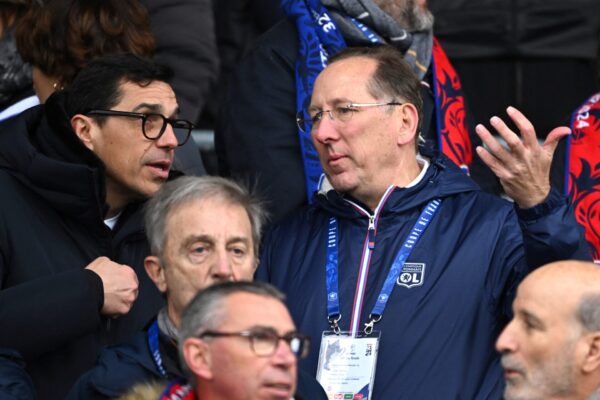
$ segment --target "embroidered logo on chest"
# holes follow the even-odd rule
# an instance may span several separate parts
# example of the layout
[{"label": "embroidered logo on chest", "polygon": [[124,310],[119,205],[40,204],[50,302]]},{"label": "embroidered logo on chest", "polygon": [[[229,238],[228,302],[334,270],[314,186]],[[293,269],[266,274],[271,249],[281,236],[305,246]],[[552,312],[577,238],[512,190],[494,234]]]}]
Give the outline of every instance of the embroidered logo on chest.
[{"label": "embroidered logo on chest", "polygon": [[397,285],[402,286],[409,288],[422,285],[424,280],[425,268],[426,265],[423,263],[405,263],[403,267],[402,271],[398,278],[396,282]]}]

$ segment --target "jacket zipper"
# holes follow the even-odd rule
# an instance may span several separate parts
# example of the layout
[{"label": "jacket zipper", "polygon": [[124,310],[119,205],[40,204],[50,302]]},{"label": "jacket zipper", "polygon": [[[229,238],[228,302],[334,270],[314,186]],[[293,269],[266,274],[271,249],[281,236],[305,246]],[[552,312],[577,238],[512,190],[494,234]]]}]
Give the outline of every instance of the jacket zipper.
[{"label": "jacket zipper", "polygon": [[359,326],[367,283],[372,251],[373,251],[375,246],[377,223],[380,211],[395,187],[392,185],[387,189],[373,214],[370,213],[360,206],[350,201],[348,202],[359,212],[368,217],[368,227],[360,263],[358,278],[356,285],[353,305],[352,310],[350,329],[352,336],[356,336],[359,331]]}]

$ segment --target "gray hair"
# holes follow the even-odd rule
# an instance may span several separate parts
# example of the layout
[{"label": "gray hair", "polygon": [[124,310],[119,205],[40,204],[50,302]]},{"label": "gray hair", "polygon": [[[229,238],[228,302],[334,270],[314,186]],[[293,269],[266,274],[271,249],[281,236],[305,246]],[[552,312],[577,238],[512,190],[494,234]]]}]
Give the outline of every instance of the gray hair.
[{"label": "gray hair", "polygon": [[214,329],[222,325],[223,321],[227,316],[224,311],[224,303],[227,298],[233,294],[242,293],[253,294],[277,300],[284,303],[285,299],[285,295],[273,286],[265,282],[253,281],[228,281],[213,285],[199,292],[187,306],[182,314],[181,325],[179,331],[178,344],[181,367],[189,382],[194,382],[193,375],[186,364],[183,351],[184,343],[187,338],[198,336],[205,331]]},{"label": "gray hair", "polygon": [[577,312],[577,317],[579,321],[583,326],[587,330],[591,332],[600,331],[600,294],[588,294],[583,296],[579,305]]},{"label": "gray hair", "polygon": [[261,203],[248,189],[237,183],[221,177],[209,176],[200,177],[182,177],[165,183],[157,193],[147,203],[145,211],[145,227],[152,254],[162,258],[166,236],[166,227],[170,212],[185,203],[213,198],[218,198],[234,205],[239,205],[246,210],[251,224],[253,245],[255,257],[257,257],[260,243],[262,229],[267,217],[266,212]]}]

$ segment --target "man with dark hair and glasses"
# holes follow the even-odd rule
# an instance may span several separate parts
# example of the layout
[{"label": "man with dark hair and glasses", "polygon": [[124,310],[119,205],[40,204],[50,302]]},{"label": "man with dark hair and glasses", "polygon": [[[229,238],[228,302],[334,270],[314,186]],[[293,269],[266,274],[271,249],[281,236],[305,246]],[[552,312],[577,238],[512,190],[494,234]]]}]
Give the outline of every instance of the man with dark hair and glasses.
[{"label": "man with dark hair and glasses", "polygon": [[0,347],[13,348],[22,354],[40,399],[62,399],[79,375],[94,365],[101,346],[120,342],[143,329],[165,302],[145,272],[143,262],[149,251],[142,224],[141,208],[146,199],[154,195],[170,176],[175,148],[188,140],[192,123],[177,119],[178,104],[169,82],[170,71],[150,61],[129,54],[94,60],[80,72],[68,90],[54,93],[44,104],[0,124],[0,187],[2,191],[0,213]]},{"label": "man with dark hair and glasses", "polygon": [[[169,386],[162,398],[166,399],[185,398],[205,400],[287,400],[295,398],[296,388],[297,360],[308,355],[310,339],[298,332],[284,302],[284,295],[270,285],[258,282],[226,282],[211,287],[199,293],[190,303],[184,311],[180,330],[179,349],[182,364],[191,385],[182,385],[176,382]],[[183,397],[193,392],[193,396]]]},{"label": "man with dark hair and glasses", "polygon": [[[516,206],[483,191],[447,157],[417,146],[422,110],[419,80],[395,47],[350,47],[330,58],[328,66],[317,76],[308,109],[297,117],[298,126],[310,133],[324,172],[313,205],[275,226],[265,239],[256,279],[270,282],[287,294],[289,311],[299,327],[321,351],[313,351],[299,367],[316,376],[331,398],[340,393],[377,399],[467,399],[500,398],[502,393],[502,371],[493,344],[502,327],[510,318],[511,302],[517,285],[527,272],[549,260],[567,256],[589,259],[581,231],[563,221],[574,216],[567,202],[552,200],[547,206],[523,210],[522,219],[534,235],[523,235],[516,214]],[[527,122],[521,115],[514,118],[520,128]]]},{"label": "man with dark hair and glasses", "polygon": [[[258,262],[258,251],[262,229],[266,216],[262,205],[247,189],[225,178],[204,176],[200,177],[182,177],[166,183],[146,205],[145,214],[146,233],[151,247],[151,254],[144,260],[147,274],[166,299],[166,304],[143,333],[138,334],[123,344],[110,347],[102,352],[95,368],[83,375],[68,395],[66,400],[112,399],[124,394],[134,386],[154,381],[169,380],[183,377],[177,353],[177,345],[183,310],[197,293],[216,283],[227,281],[252,281]],[[299,390],[303,397],[313,400],[326,399],[324,392],[314,377],[303,376],[300,381]],[[269,349],[263,346],[269,339],[266,331],[265,340],[251,339],[260,355]],[[210,333],[215,337],[222,334]],[[247,332],[239,335],[251,335]]]}]

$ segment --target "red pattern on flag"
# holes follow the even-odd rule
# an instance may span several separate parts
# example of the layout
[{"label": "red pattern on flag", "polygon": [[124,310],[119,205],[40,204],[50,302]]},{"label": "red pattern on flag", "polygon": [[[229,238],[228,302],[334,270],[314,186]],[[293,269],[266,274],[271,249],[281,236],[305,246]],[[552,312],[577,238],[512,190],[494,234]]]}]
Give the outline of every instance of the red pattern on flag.
[{"label": "red pattern on flag", "polygon": [[592,248],[592,257],[596,262],[600,262],[600,92],[591,97],[574,113],[571,124],[572,132],[570,139],[568,151],[568,178],[567,189],[575,210],[575,216],[577,220],[585,229],[585,238]]},{"label": "red pattern on flag", "polygon": [[473,159],[472,146],[466,121],[465,103],[460,80],[439,42],[434,37],[433,52],[434,80],[434,89],[439,139],[439,144],[441,151],[457,165],[468,173]]}]

